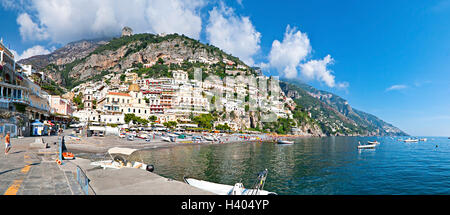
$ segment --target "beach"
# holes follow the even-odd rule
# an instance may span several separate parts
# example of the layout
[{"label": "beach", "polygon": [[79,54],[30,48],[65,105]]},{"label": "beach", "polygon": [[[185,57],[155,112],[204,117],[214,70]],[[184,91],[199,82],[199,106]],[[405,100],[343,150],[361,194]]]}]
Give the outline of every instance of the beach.
[{"label": "beach", "polygon": [[[69,136],[73,133],[71,129],[64,131],[66,148],[70,151],[76,153],[76,152],[87,153],[106,153],[111,147],[122,147],[136,149],[151,149],[189,145],[227,144],[253,142],[261,142],[274,141],[278,138],[289,139],[295,139],[307,136],[295,135],[284,135],[262,134],[219,134],[217,140],[218,141],[194,141],[187,139],[178,139],[174,142],[170,142],[164,141],[160,136],[156,135],[154,139],[151,135],[149,142],[144,139],[135,138],[132,142],[126,139],[128,138],[121,138],[115,135],[107,135],[103,137],[97,136],[88,137],[80,135],[76,138]],[[209,133],[197,133],[193,135],[201,136],[212,135]]]}]

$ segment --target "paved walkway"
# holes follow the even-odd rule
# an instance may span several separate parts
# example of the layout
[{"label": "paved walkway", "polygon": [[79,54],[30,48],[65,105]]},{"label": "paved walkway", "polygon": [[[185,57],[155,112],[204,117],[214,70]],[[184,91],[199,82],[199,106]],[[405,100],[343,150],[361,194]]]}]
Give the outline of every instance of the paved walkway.
[{"label": "paved walkway", "polygon": [[[36,137],[21,138],[23,139],[11,138],[12,148],[9,154],[5,156],[3,151],[4,144],[0,154],[0,194],[7,195],[83,195],[80,187],[76,181],[74,174],[70,171],[66,171],[56,163],[51,153],[41,154],[38,149],[31,149],[29,146],[30,143],[35,141]],[[44,137],[44,141],[48,143],[51,148],[45,151],[51,151],[56,149],[57,145],[54,145],[58,137],[54,136],[52,137]],[[2,144],[5,140],[1,138]]]}]

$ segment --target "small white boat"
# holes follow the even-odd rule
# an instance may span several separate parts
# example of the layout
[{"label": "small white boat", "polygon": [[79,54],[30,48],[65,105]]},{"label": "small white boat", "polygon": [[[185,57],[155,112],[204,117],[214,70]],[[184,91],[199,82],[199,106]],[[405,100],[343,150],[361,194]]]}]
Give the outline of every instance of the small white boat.
[{"label": "small white boat", "polygon": [[362,143],[358,142],[359,145],[356,147],[359,149],[368,149],[375,148],[377,144],[362,145],[360,144]]},{"label": "small white boat", "polygon": [[283,140],[279,139],[278,141],[277,139],[277,144],[294,144],[294,141]]},{"label": "small white boat", "polygon": [[356,148],[361,149],[369,149],[377,147],[376,146],[376,144],[373,144],[369,145],[360,145]]},{"label": "small white boat", "polygon": [[161,138],[163,141],[172,142],[171,138],[170,137],[162,136],[161,137]]},{"label": "small white boat", "polygon": [[204,139],[208,141],[214,141],[215,138],[211,136],[203,136]]},{"label": "small white boat", "polygon": [[421,141],[426,142],[427,140],[427,138],[423,138],[418,140]]},{"label": "small white boat", "polygon": [[416,139],[412,139],[410,138],[402,141],[407,142],[417,142],[420,140]]},{"label": "small white boat", "polygon": [[221,184],[190,178],[184,178],[184,181],[188,184],[194,187],[220,195],[277,195],[276,193],[267,191],[262,189],[267,175],[267,169],[258,175],[257,183],[253,189],[246,189],[242,183],[236,183],[234,186],[230,185]]},{"label": "small white boat", "polygon": [[371,145],[376,144],[381,144],[377,141],[369,141],[367,142]]},{"label": "small white boat", "polygon": [[147,171],[151,172],[154,170],[154,166],[152,165],[145,164],[141,162],[135,161],[134,162],[126,160],[125,158],[130,156],[133,152],[137,151],[137,149],[123,148],[115,147],[108,150],[108,154],[110,155],[111,159],[112,160],[105,160],[93,162],[90,163],[90,165],[103,167],[102,168],[104,169],[109,168],[113,169],[132,168],[147,170]]}]

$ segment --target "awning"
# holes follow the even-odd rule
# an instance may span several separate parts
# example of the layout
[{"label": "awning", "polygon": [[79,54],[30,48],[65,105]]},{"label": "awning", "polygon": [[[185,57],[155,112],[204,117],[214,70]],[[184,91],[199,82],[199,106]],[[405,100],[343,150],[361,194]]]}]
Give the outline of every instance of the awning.
[{"label": "awning", "polygon": [[134,152],[138,150],[137,149],[123,148],[117,147],[115,147],[108,150],[109,155],[110,154],[117,154],[130,155]]}]

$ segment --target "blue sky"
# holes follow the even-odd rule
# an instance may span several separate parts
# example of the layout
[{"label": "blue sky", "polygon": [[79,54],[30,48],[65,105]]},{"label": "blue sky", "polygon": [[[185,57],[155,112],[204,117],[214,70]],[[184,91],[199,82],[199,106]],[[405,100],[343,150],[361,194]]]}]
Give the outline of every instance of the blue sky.
[{"label": "blue sky", "polygon": [[[450,136],[450,27],[450,0],[420,1],[415,0],[381,1],[271,1],[231,0],[227,1],[177,0],[170,1],[152,0],[135,7],[127,5],[128,9],[143,16],[123,15],[121,1],[97,1],[88,9],[82,8],[83,0],[58,9],[52,0],[35,1],[31,0],[12,1],[1,0],[0,35],[8,45],[20,55],[46,53],[60,47],[68,42],[80,39],[116,35],[124,24],[130,26],[137,32],[166,33],[176,32],[186,34],[203,42],[215,45],[253,65],[263,67],[266,74],[278,75],[293,78],[299,78],[316,88],[332,92],[348,100],[353,107],[375,115],[412,135],[431,136]],[[89,21],[73,16],[66,17],[61,8],[69,8]],[[107,11],[115,11],[112,15]],[[243,41],[238,43],[229,41]]]}]

